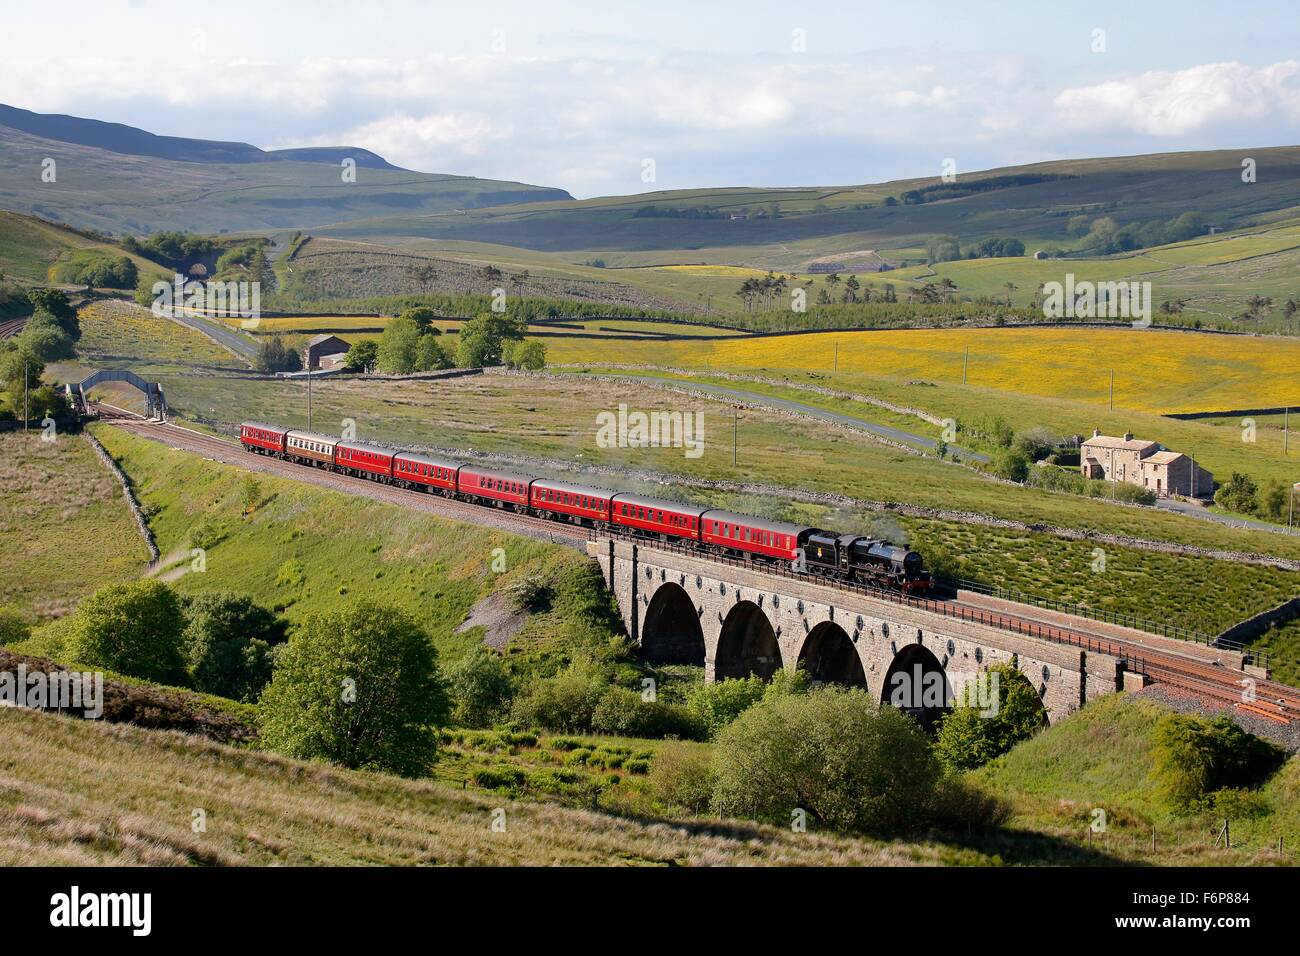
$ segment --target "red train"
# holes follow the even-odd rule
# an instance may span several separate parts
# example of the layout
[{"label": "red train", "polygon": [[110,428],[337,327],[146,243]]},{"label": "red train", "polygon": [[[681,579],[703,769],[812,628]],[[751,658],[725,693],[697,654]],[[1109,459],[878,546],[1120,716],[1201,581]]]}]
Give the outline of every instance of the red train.
[{"label": "red train", "polygon": [[241,444],[249,451],[358,477],[548,519],[598,528],[615,528],[637,536],[689,544],[704,552],[768,563],[792,564],[796,570],[815,575],[916,591],[928,591],[932,582],[919,553],[877,539],[831,531],[578,484],[536,478],[512,472],[495,470],[258,422],[245,422],[240,426]]}]

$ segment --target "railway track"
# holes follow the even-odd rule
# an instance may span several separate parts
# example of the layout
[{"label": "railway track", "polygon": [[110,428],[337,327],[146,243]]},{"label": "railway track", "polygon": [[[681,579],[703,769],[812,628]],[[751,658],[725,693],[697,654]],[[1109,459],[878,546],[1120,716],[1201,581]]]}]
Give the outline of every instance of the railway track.
[{"label": "railway track", "polygon": [[8,339],[20,333],[25,326],[28,318],[24,317],[0,322],[0,340]]},{"label": "railway track", "polygon": [[[1259,678],[1184,654],[1124,639],[1081,624],[1074,626],[1048,625],[1029,616],[950,599],[919,598],[873,588],[836,585],[897,603],[1115,657],[1150,681],[1167,684],[1281,723],[1300,719],[1300,691],[1278,682]],[[126,431],[233,465],[274,474],[435,514],[585,550],[590,530],[517,513],[395,487],[371,480],[344,475],[248,452],[239,443],[173,424],[147,420],[128,412],[101,405],[101,419]]]}]

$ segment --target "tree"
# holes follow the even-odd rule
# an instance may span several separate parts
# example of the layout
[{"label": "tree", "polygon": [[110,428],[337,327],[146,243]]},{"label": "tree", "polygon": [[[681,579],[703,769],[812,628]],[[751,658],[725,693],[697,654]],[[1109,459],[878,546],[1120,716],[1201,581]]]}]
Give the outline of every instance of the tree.
[{"label": "tree", "polygon": [[931,797],[941,777],[941,768],[919,723],[897,709],[879,707],[860,690],[824,687],[805,695],[785,695],[765,700],[747,710],[721,732],[714,748],[715,806],[719,811],[788,825],[797,808],[828,829],[867,831],[888,834],[912,829],[926,822]]},{"label": "tree", "polygon": [[449,704],[430,639],[414,620],[398,609],[362,600],[339,609],[309,616],[280,653],[272,680],[260,699],[261,735],[264,744],[293,757],[331,760],[343,766],[417,776],[426,773],[436,756],[436,727],[446,723]]},{"label": "tree", "polygon": [[518,343],[510,342],[505,343],[503,350],[503,358],[509,367],[534,371],[544,369],[546,362],[546,351],[544,343],[537,339],[528,339]]},{"label": "tree", "polygon": [[246,474],[241,485],[241,496],[242,514],[247,515],[256,509],[262,501],[262,493],[260,484],[252,474]]},{"label": "tree", "polygon": [[1246,474],[1233,472],[1229,481],[1218,489],[1214,495],[1215,503],[1226,510],[1241,514],[1254,514],[1258,509],[1258,483]]},{"label": "tree", "polygon": [[8,607],[0,606],[0,646],[12,645],[27,640],[31,633],[31,626],[27,619],[15,609]]},{"label": "tree", "polygon": [[421,335],[418,323],[413,319],[402,316],[389,321],[385,328],[377,349],[376,364],[380,371],[392,374],[407,374],[419,370],[419,350]]},{"label": "tree", "polygon": [[931,239],[927,246],[927,258],[930,264],[955,260],[961,258],[961,252],[959,243],[956,237],[948,235],[941,235]]},{"label": "tree", "polygon": [[1116,251],[1119,228],[1114,219],[1110,217],[1102,217],[1092,222],[1086,241],[1088,247],[1099,253],[1104,254]]},{"label": "tree", "polygon": [[464,324],[460,331],[456,362],[458,366],[468,368],[501,365],[503,342],[507,340],[522,340],[526,326],[524,318],[515,319],[494,313],[482,313]]},{"label": "tree", "polygon": [[992,666],[978,678],[989,683],[983,686],[991,691],[996,680],[996,707],[989,692],[984,699],[962,699],[943,717],[938,729],[935,750],[947,770],[958,772],[974,769],[1007,752],[1017,743],[1030,737],[1044,725],[1046,714],[1038,695],[1025,676],[1008,663]]},{"label": "tree", "polygon": [[991,468],[992,472],[999,477],[1016,482],[1024,482],[1028,476],[1029,462],[1023,451],[1016,448],[1005,448],[994,454]]},{"label": "tree", "polygon": [[405,310],[401,313],[400,318],[414,321],[422,335],[431,330],[433,321],[437,318],[437,314],[431,307],[417,306]]},{"label": "tree", "polygon": [[447,674],[448,688],[453,706],[453,718],[458,725],[470,727],[486,727],[499,719],[507,712],[514,693],[514,686],[502,656],[477,643]]},{"label": "tree", "polygon": [[422,371],[429,371],[450,368],[453,364],[452,358],[439,341],[436,335],[427,332],[421,335],[418,345],[418,368]]},{"label": "tree", "polygon": [[79,664],[103,668],[131,676],[169,684],[182,684],[187,680],[181,639],[187,624],[178,598],[166,584],[152,579],[108,585],[83,601],[72,617],[67,638],[67,651],[70,658]]},{"label": "tree", "polygon": [[43,362],[57,362],[75,357],[74,341],[52,315],[39,309],[28,321],[18,338],[22,340],[23,346],[29,353],[37,357]]},{"label": "tree", "polygon": [[254,360],[254,365],[258,370],[269,373],[298,371],[302,369],[302,360],[297,350],[288,348],[281,336],[273,336],[259,343],[258,352]]},{"label": "tree", "polygon": [[188,598],[185,603],[188,620],[183,639],[194,688],[203,692],[250,703],[254,702],[271,679],[273,671],[274,649],[285,640],[285,624],[270,611],[257,605],[249,597],[228,592],[209,592]]},{"label": "tree", "polygon": [[379,345],[374,339],[366,339],[352,344],[345,358],[345,366],[348,370],[356,372],[369,373],[373,371],[377,362]]},{"label": "tree", "polygon": [[53,317],[63,331],[74,343],[80,339],[81,331],[76,311],[71,305],[65,292],[58,289],[40,288],[29,290],[28,296],[36,312],[44,312]]}]

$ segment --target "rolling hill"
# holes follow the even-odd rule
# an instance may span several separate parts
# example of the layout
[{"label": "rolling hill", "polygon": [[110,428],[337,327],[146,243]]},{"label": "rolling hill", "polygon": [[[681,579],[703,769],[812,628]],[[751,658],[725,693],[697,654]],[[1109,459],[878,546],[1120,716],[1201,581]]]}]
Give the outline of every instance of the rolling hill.
[{"label": "rolling hill", "polygon": [[[462,213],[415,216],[397,214],[318,227],[318,234],[353,238],[402,237],[501,244],[580,257],[601,250],[609,266],[639,266],[672,263],[725,263],[800,272],[819,257],[872,252],[897,261],[920,261],[928,238],[947,233],[965,241],[1003,235],[1021,238],[1029,250],[1046,246],[1074,247],[1067,228],[1072,215],[1111,216],[1119,224],[1171,219],[1193,208],[1219,229],[1264,223],[1295,206],[1300,176],[1300,146],[1265,149],[1226,150],[1050,162],[969,173],[943,188],[937,176],[864,186],[778,189],[703,189],[529,204],[523,207],[468,210]],[[1244,155],[1257,160],[1258,182],[1242,183],[1240,164]],[[924,201],[909,203],[903,197],[912,191],[922,191]]]},{"label": "rolling hill", "polygon": [[[422,173],[399,169],[369,151],[340,147],[264,151],[245,144],[163,137],[130,127],[65,116],[46,116],[0,107],[0,207],[108,232],[150,232],[162,229],[214,232],[310,227],[324,223],[394,215],[419,216],[498,204],[570,199],[565,190],[471,177]],[[344,182],[339,163],[349,157],[358,161],[355,182]],[[55,181],[44,182],[41,173],[46,159],[54,160]]]}]

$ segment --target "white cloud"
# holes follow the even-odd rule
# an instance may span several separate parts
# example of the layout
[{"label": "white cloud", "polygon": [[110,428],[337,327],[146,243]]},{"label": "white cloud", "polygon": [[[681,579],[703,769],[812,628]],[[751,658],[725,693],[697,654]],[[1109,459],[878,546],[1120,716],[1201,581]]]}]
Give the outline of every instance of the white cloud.
[{"label": "white cloud", "polygon": [[957,57],[909,48],[837,57],[684,53],[614,58],[581,54],[562,57],[434,54],[403,58],[318,56],[289,60],[223,58],[215,33],[198,54],[146,49],[128,59],[0,60],[0,91],[13,106],[129,122],[160,133],[246,141],[264,145],[354,145],[371,149],[405,168],[503,178],[564,187],[579,195],[642,190],[641,159],[655,157],[661,189],[695,185],[845,183],[916,174],[952,155],[962,171],[1066,155],[1143,152],[1147,145],[1168,149],[1170,136],[1212,138],[1217,130],[1256,131],[1260,145],[1276,142],[1300,125],[1300,63],[1291,59],[1258,68],[1233,61],[1109,78],[1091,85],[1049,85],[1023,56],[973,53]]},{"label": "white cloud", "polygon": [[1178,71],[1154,71],[1090,86],[1066,89],[1056,96],[1053,104],[1060,122],[1070,126],[1095,129],[1119,127],[1136,133],[1159,136],[1175,136],[1196,132],[1217,123],[1280,116],[1294,121],[1300,114],[1300,61],[1288,60],[1257,69],[1237,62],[1204,64]]}]

